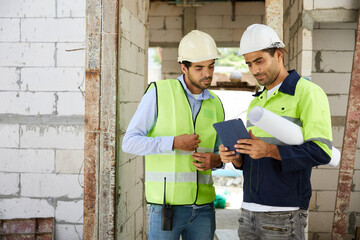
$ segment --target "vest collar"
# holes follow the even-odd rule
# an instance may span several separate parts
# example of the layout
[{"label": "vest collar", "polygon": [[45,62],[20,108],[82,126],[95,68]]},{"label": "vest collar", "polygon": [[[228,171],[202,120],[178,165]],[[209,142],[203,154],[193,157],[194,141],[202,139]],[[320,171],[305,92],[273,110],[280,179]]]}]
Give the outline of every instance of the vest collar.
[{"label": "vest collar", "polygon": [[[292,70],[287,72],[290,74],[285,78],[285,79],[280,87],[278,91],[291,95],[294,95],[297,83],[299,81],[300,77],[296,71],[297,70]],[[266,89],[265,87],[262,91],[252,95],[256,97],[261,95]]]},{"label": "vest collar", "polygon": [[[192,94],[190,90],[188,88],[185,82],[184,78],[184,74],[183,74],[176,79],[180,81],[188,96],[192,96]],[[214,97],[210,94],[208,89],[204,89],[206,90],[203,90],[200,96],[197,100],[206,100],[210,98],[213,99]]]}]

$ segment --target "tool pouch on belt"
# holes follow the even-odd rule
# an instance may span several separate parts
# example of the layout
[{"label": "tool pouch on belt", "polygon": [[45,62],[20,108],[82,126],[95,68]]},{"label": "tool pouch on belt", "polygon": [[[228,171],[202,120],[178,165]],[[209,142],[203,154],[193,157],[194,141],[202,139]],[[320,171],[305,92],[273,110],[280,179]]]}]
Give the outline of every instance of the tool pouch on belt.
[{"label": "tool pouch on belt", "polygon": [[162,219],[161,229],[164,231],[171,231],[172,229],[173,210],[173,208],[170,204],[166,204],[166,177],[164,177],[164,197],[162,209],[162,216],[161,221]]}]

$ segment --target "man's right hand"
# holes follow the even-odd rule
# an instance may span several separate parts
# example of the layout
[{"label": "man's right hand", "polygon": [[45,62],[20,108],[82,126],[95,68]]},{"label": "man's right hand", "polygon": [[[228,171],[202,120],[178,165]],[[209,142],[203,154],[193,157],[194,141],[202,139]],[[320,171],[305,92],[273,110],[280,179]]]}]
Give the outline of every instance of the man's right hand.
[{"label": "man's right hand", "polygon": [[199,135],[193,134],[191,135],[185,134],[177,136],[174,136],[173,149],[177,149],[185,151],[193,151],[197,148],[200,146],[198,145],[201,141],[197,138],[199,138]]},{"label": "man's right hand", "polygon": [[229,151],[227,147],[225,147],[222,143],[219,147],[219,154],[222,162],[224,163],[228,163],[232,162],[235,167],[239,167],[242,165],[243,161],[243,160],[240,155],[241,154],[235,154],[235,152],[233,151]]}]

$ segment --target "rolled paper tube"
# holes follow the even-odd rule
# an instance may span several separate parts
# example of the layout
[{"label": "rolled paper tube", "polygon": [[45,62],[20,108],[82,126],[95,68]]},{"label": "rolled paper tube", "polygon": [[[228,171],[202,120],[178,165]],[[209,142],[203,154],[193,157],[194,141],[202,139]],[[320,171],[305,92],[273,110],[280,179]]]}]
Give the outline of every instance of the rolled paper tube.
[{"label": "rolled paper tube", "polygon": [[[296,124],[268,110],[261,107],[254,107],[249,113],[248,118],[251,124],[253,124],[274,137],[285,144],[290,145],[299,145],[304,143],[304,139],[301,128]],[[340,159],[340,151],[334,147],[332,147],[332,159],[328,164],[332,166],[338,166]]]}]

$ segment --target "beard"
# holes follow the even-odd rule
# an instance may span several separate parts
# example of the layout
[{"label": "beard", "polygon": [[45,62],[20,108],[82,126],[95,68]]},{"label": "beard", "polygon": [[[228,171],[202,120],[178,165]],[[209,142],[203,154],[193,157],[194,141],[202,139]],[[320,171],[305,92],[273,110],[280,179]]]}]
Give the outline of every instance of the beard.
[{"label": "beard", "polygon": [[[214,77],[207,77],[201,78],[201,79],[197,81],[189,74],[188,77],[191,83],[196,87],[203,90],[207,89],[211,86],[212,78]],[[205,83],[205,81],[208,81],[208,83]]]}]

